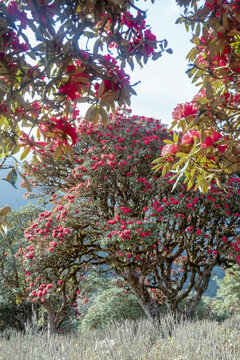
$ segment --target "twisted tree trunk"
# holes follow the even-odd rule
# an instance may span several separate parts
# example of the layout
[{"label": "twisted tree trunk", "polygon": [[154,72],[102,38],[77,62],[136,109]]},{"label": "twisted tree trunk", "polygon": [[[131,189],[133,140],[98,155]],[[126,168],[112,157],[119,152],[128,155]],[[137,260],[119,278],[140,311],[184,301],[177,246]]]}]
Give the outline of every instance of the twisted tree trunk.
[{"label": "twisted tree trunk", "polygon": [[158,305],[157,304],[151,296],[148,291],[144,285],[145,278],[143,275],[139,276],[134,268],[128,268],[126,271],[125,275],[126,279],[131,287],[133,291],[136,295],[139,301],[139,302],[148,318],[150,321],[155,323],[159,325],[161,325],[161,315],[162,315]]}]

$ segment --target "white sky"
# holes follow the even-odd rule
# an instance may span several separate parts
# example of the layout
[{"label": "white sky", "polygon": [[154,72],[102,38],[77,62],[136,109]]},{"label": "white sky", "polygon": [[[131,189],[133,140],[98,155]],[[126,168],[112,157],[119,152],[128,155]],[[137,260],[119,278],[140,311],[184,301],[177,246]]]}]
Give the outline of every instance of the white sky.
[{"label": "white sky", "polygon": [[197,89],[185,73],[188,64],[185,58],[193,45],[190,41],[191,33],[187,33],[183,24],[175,24],[175,22],[181,12],[181,8],[176,5],[175,0],[158,0],[152,5],[150,0],[146,1],[141,0],[135,4],[144,9],[148,8],[147,23],[151,25],[151,29],[158,39],[166,38],[168,41],[168,45],[173,51],[172,55],[164,53],[162,57],[155,62],[150,61],[144,66],[142,70],[136,67],[131,75],[131,84],[141,79],[141,84],[137,85],[135,89],[138,95],[132,97],[132,103],[131,107],[134,114],[143,115],[162,119],[163,122],[170,123],[173,109],[179,103],[190,101],[197,92]]}]

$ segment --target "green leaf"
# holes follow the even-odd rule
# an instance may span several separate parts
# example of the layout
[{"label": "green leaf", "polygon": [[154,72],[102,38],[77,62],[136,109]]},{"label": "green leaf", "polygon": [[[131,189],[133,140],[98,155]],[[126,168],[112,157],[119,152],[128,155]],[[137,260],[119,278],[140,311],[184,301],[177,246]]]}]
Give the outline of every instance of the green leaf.
[{"label": "green leaf", "polygon": [[152,60],[154,61],[158,60],[162,55],[162,52],[155,52],[152,56]]},{"label": "green leaf", "polygon": [[100,98],[103,94],[105,89],[105,85],[104,82],[102,82],[99,87],[97,93],[97,97]]},{"label": "green leaf", "polygon": [[30,151],[30,147],[27,147],[23,152],[20,157],[20,159],[21,161],[25,159],[29,153]]},{"label": "green leaf", "polygon": [[94,105],[91,105],[88,109],[85,115],[85,119],[86,121],[90,121],[91,115],[92,110],[94,109]]},{"label": "green leaf", "polygon": [[97,106],[92,110],[91,115],[90,121],[91,121],[95,124],[98,122],[99,118],[99,109]]},{"label": "green leaf", "polygon": [[128,63],[132,71],[134,70],[134,65],[132,57],[129,57],[127,60]]},{"label": "green leaf", "polygon": [[7,182],[8,181],[14,186],[17,180],[17,173],[15,169],[12,169],[8,174],[6,178]]},{"label": "green leaf", "polygon": [[174,142],[177,143],[178,143],[178,136],[175,132],[174,134]]},{"label": "green leaf", "polygon": [[73,162],[74,156],[74,151],[72,146],[68,144],[65,146],[68,157],[71,162]]},{"label": "green leaf", "polygon": [[181,157],[179,158],[186,156],[187,154],[182,152],[178,152],[174,155],[177,157]]},{"label": "green leaf", "polygon": [[158,158],[153,161],[152,160],[152,164],[154,164],[159,162],[163,159],[161,158],[162,157]]},{"label": "green leaf", "polygon": [[102,119],[102,121],[105,127],[107,125],[108,121],[108,115],[106,111],[101,107],[99,109],[99,113]]},{"label": "green leaf", "polygon": [[4,216],[10,212],[11,211],[11,207],[7,206],[3,208],[0,212],[0,216]]},{"label": "green leaf", "polygon": [[19,171],[18,172],[18,173],[24,181],[24,187],[29,191],[27,192],[31,192],[32,188],[31,190],[31,186],[29,182],[25,176]]},{"label": "green leaf", "polygon": [[60,156],[62,152],[63,148],[63,144],[61,142],[57,147],[54,152],[54,161],[56,161]]},{"label": "green leaf", "polygon": [[213,89],[211,83],[208,81],[206,84],[206,97],[209,101],[210,100],[213,98]]},{"label": "green leaf", "polygon": [[174,142],[168,139],[164,139],[163,142],[167,144],[174,144]]}]

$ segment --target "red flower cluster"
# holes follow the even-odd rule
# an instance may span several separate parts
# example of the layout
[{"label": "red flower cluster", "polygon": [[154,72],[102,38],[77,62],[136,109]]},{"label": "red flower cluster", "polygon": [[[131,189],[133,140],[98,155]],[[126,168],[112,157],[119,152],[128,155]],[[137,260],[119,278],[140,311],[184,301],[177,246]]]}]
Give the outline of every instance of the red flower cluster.
[{"label": "red flower cluster", "polygon": [[198,108],[194,103],[190,102],[185,102],[187,103],[179,104],[177,105],[173,111],[172,115],[173,119],[177,122],[180,120],[189,116],[193,116],[195,117],[198,111]]},{"label": "red flower cluster", "polygon": [[[60,118],[58,119],[53,117],[50,119],[52,123],[42,123],[40,124],[40,128],[44,136],[48,136],[45,134],[47,131],[51,131],[52,133],[59,134],[59,130],[60,130],[60,134],[62,138],[64,145],[68,145],[68,136],[70,137],[72,141],[71,145],[75,145],[77,141],[78,136],[77,133],[76,128],[69,123],[66,118]],[[58,139],[56,143],[60,143]]]}]

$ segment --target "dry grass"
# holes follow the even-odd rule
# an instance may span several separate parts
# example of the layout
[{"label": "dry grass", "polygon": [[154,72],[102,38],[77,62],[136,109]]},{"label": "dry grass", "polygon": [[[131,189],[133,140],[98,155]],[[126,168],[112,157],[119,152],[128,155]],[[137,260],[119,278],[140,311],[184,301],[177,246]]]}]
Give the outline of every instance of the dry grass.
[{"label": "dry grass", "polygon": [[192,322],[183,321],[178,324],[174,324],[174,329],[171,337],[169,334],[169,327],[173,326],[173,321],[168,315],[163,322],[162,331],[146,320],[135,322],[126,321],[122,324],[114,325],[106,329],[86,332],[77,335],[61,336],[55,336],[48,340],[45,334],[28,334],[24,336],[15,333],[7,340],[0,337],[0,360],[8,360],[12,359],[17,360],[240,360],[240,319],[231,319],[219,324],[213,321],[207,321],[207,320]]}]

